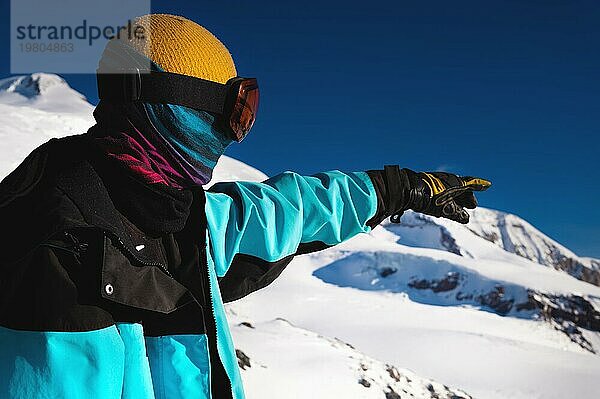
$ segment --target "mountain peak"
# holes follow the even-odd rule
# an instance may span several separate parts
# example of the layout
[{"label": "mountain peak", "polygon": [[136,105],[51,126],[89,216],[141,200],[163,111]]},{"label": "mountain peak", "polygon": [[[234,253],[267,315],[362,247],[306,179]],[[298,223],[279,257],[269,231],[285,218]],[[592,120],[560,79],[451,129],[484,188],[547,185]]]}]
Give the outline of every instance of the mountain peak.
[{"label": "mountain peak", "polygon": [[32,73],[34,74],[16,76],[0,80],[0,92],[16,93],[30,99],[47,93],[51,90],[58,87],[70,88],[66,81],[59,76],[54,74],[42,73]]},{"label": "mountain peak", "polygon": [[34,74],[14,76],[0,80],[0,105],[34,108],[38,110],[55,113],[70,113],[91,114],[91,106],[83,95],[69,86],[69,84],[61,77],[55,74],[43,73],[32,73]]}]

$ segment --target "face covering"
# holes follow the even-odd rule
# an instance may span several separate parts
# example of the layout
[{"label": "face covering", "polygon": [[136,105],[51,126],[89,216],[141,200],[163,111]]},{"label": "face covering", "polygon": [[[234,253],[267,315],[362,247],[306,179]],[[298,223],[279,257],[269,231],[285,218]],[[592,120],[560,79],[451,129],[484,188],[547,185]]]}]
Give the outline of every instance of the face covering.
[{"label": "face covering", "polygon": [[219,158],[233,141],[214,128],[214,117],[208,113],[176,105],[164,104],[143,104],[144,109],[153,128],[164,142],[168,150],[177,161],[186,178],[195,184],[205,185],[211,180],[213,171]]},{"label": "face covering", "polygon": [[[93,134],[98,144],[104,147],[107,155],[126,164],[131,171],[148,183],[161,183],[180,188],[196,185],[205,185],[211,180],[213,170],[218,160],[232,141],[214,127],[214,117],[206,112],[176,105],[140,103],[112,104],[101,101],[94,113],[97,123],[105,128],[93,129]],[[123,43],[116,43],[111,47],[107,46],[100,63],[99,70],[114,70],[139,67],[150,64],[152,69],[161,70],[158,66]]]}]

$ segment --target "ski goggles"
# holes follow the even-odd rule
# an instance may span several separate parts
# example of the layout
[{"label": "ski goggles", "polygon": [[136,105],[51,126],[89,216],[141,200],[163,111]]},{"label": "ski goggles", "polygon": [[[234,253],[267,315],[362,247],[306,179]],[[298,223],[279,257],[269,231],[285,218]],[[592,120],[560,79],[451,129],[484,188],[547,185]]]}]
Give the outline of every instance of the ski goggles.
[{"label": "ski goggles", "polygon": [[233,140],[241,142],[251,129],[255,121],[259,103],[259,90],[256,78],[234,77],[225,84],[210,81],[190,76],[167,72],[157,71],[142,73],[138,69],[125,71],[121,73],[97,73],[98,92],[100,100],[108,100],[124,102],[143,102],[179,105],[215,114],[215,127],[226,134]]}]

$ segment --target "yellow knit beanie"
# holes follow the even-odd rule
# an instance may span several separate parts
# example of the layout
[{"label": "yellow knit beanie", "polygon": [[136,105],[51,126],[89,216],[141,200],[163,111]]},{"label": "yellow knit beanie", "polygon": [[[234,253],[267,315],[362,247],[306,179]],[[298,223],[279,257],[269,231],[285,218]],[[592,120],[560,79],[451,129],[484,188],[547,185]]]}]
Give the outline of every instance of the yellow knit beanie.
[{"label": "yellow knit beanie", "polygon": [[158,65],[164,71],[192,76],[220,83],[225,83],[231,78],[238,75],[232,58],[226,47],[212,34],[205,28],[190,20],[180,16],[165,14],[149,14],[132,19],[132,26],[142,26],[144,30],[140,39],[134,35],[123,35],[119,38]]}]

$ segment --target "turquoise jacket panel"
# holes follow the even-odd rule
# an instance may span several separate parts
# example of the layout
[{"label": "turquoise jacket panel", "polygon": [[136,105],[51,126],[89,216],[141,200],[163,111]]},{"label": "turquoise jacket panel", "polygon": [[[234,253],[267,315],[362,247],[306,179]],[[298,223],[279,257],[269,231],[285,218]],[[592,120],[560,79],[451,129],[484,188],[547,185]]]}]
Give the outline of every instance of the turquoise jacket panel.
[{"label": "turquoise jacket panel", "polygon": [[[36,399],[49,398],[82,399],[86,398],[113,399],[122,398],[124,384],[138,380],[147,382],[141,386],[147,392],[148,377],[136,359],[132,364],[125,360],[125,348],[130,343],[123,341],[128,339],[129,333],[121,336],[117,327],[113,326],[100,330],[85,332],[36,332],[18,331],[0,327],[0,398],[20,398]],[[138,374],[132,381],[130,378],[135,370]],[[133,368],[125,373],[125,364]],[[147,399],[152,396],[142,396]]]},{"label": "turquoise jacket panel", "polygon": [[154,398],[159,399],[184,399],[188,398],[203,399],[210,399],[210,372],[209,359],[206,335],[197,335],[179,335],[155,337],[146,337],[146,347],[148,354],[148,360],[154,385]]},{"label": "turquoise jacket panel", "polygon": [[131,323],[119,323],[116,326],[124,347],[124,355],[123,368],[124,372],[123,381],[123,387],[121,397],[128,399],[155,399],[153,384],[151,364],[148,361],[156,356],[151,347],[147,350],[144,339],[143,325]]},{"label": "turquoise jacket panel", "polygon": [[250,255],[269,261],[275,261],[296,253],[300,243],[321,242],[327,245],[338,244],[360,233],[371,231],[366,223],[377,211],[377,196],[371,180],[365,172],[347,173],[333,171],[309,176],[302,176],[292,172],[285,172],[261,183],[239,182],[215,184],[206,194],[206,209],[211,249],[218,277],[225,275],[235,255],[239,253]]},{"label": "turquoise jacket panel", "polygon": [[73,333],[65,332],[29,332],[0,328],[0,398],[20,399],[24,398],[33,399],[51,398],[78,399],[98,398],[103,399],[210,399],[210,371],[206,335],[180,335],[145,338],[141,324],[120,323],[115,326],[100,330]]}]

